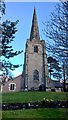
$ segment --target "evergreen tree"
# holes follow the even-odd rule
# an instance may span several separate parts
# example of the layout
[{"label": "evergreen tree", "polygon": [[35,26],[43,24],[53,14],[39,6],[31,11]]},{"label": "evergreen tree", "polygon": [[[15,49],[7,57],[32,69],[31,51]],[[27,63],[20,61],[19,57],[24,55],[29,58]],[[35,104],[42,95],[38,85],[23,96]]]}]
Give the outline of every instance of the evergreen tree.
[{"label": "evergreen tree", "polygon": [[50,56],[50,57],[47,58],[48,62],[48,66],[50,75],[50,79],[52,75],[53,78],[56,78],[57,80],[61,80],[59,79],[62,78],[61,73],[61,67],[59,66],[59,62],[57,60]]},{"label": "evergreen tree", "polygon": [[[13,41],[14,41],[15,36],[14,36],[17,31],[16,26],[17,25],[19,21],[17,20],[16,22],[12,22],[7,20],[3,22],[2,21],[0,28],[1,32],[0,30],[0,57],[1,55],[0,62],[0,67],[3,72],[4,76],[5,74],[7,78],[8,73],[8,69],[12,70],[16,70],[14,69],[17,68],[22,65],[20,65],[16,64],[18,65],[13,64],[10,62],[10,58],[12,58],[22,53],[24,51],[15,51],[14,53],[14,51],[11,44],[12,42]],[[5,6],[4,2],[1,2],[0,5],[1,15],[5,14]]]}]

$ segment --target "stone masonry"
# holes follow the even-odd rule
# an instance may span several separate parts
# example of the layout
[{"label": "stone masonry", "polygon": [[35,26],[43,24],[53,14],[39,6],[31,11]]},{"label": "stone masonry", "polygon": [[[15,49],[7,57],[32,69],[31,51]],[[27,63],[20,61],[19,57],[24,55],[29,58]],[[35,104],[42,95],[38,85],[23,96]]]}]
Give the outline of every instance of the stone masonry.
[{"label": "stone masonry", "polygon": [[[30,39],[27,39],[26,44],[24,59],[23,74],[24,78],[24,82],[23,89],[32,90],[32,89],[35,90],[39,90],[40,84],[43,88],[44,85],[46,89],[48,86],[48,66],[47,62],[46,47],[45,40],[40,40],[40,38],[38,26],[36,12],[35,8],[34,7],[34,12],[33,17],[31,30],[30,37]],[[36,74],[34,74],[35,72],[36,70]]]}]

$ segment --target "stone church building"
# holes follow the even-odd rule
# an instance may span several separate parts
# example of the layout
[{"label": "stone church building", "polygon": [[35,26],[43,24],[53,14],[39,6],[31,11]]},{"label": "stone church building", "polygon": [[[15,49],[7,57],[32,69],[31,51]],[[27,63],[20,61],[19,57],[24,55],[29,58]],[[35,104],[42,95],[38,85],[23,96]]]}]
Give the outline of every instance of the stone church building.
[{"label": "stone church building", "polygon": [[38,25],[36,13],[35,8],[34,11],[33,17],[31,31],[29,40],[28,38],[26,42],[25,54],[24,59],[23,74],[23,82],[24,84],[23,89],[25,89],[25,88],[29,90],[34,89],[34,90],[38,90],[40,85],[45,85],[42,87],[46,87],[44,86],[48,87],[48,66],[47,62],[46,47],[45,42],[44,40],[40,40],[39,30]]},{"label": "stone church building", "polygon": [[1,88],[3,92],[19,91],[23,91],[38,90],[45,90],[47,91],[50,86],[48,75],[48,65],[47,61],[46,46],[45,40],[40,40],[39,30],[38,25],[36,11],[34,7],[33,19],[32,20],[32,25],[31,29],[30,38],[26,40],[26,46],[24,56],[24,62],[23,69],[23,73],[12,80],[8,81],[2,86],[1,87],[3,88]]}]

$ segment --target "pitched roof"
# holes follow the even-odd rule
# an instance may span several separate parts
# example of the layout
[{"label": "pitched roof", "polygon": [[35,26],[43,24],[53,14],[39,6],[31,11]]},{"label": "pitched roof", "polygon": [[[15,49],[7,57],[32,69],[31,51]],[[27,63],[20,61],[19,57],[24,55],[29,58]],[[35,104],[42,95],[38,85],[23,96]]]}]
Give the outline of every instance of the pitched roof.
[{"label": "pitched roof", "polygon": [[59,88],[63,87],[61,83],[59,82],[61,81],[56,81],[52,80],[50,84],[51,84],[51,87]]}]

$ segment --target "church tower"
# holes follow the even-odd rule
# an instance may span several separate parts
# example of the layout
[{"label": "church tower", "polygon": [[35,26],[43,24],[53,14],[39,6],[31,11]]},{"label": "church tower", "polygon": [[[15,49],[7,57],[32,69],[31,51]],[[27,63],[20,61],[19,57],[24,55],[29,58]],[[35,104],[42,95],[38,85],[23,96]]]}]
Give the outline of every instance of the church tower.
[{"label": "church tower", "polygon": [[23,80],[24,78],[23,83],[23,89],[26,90],[37,90],[41,89],[42,90],[46,90],[46,89],[48,86],[48,66],[47,62],[46,47],[45,42],[44,40],[40,40],[39,30],[38,25],[36,13],[35,7],[34,10],[32,24],[31,30],[30,37],[28,40],[27,38],[25,51],[24,58],[23,73]]}]

